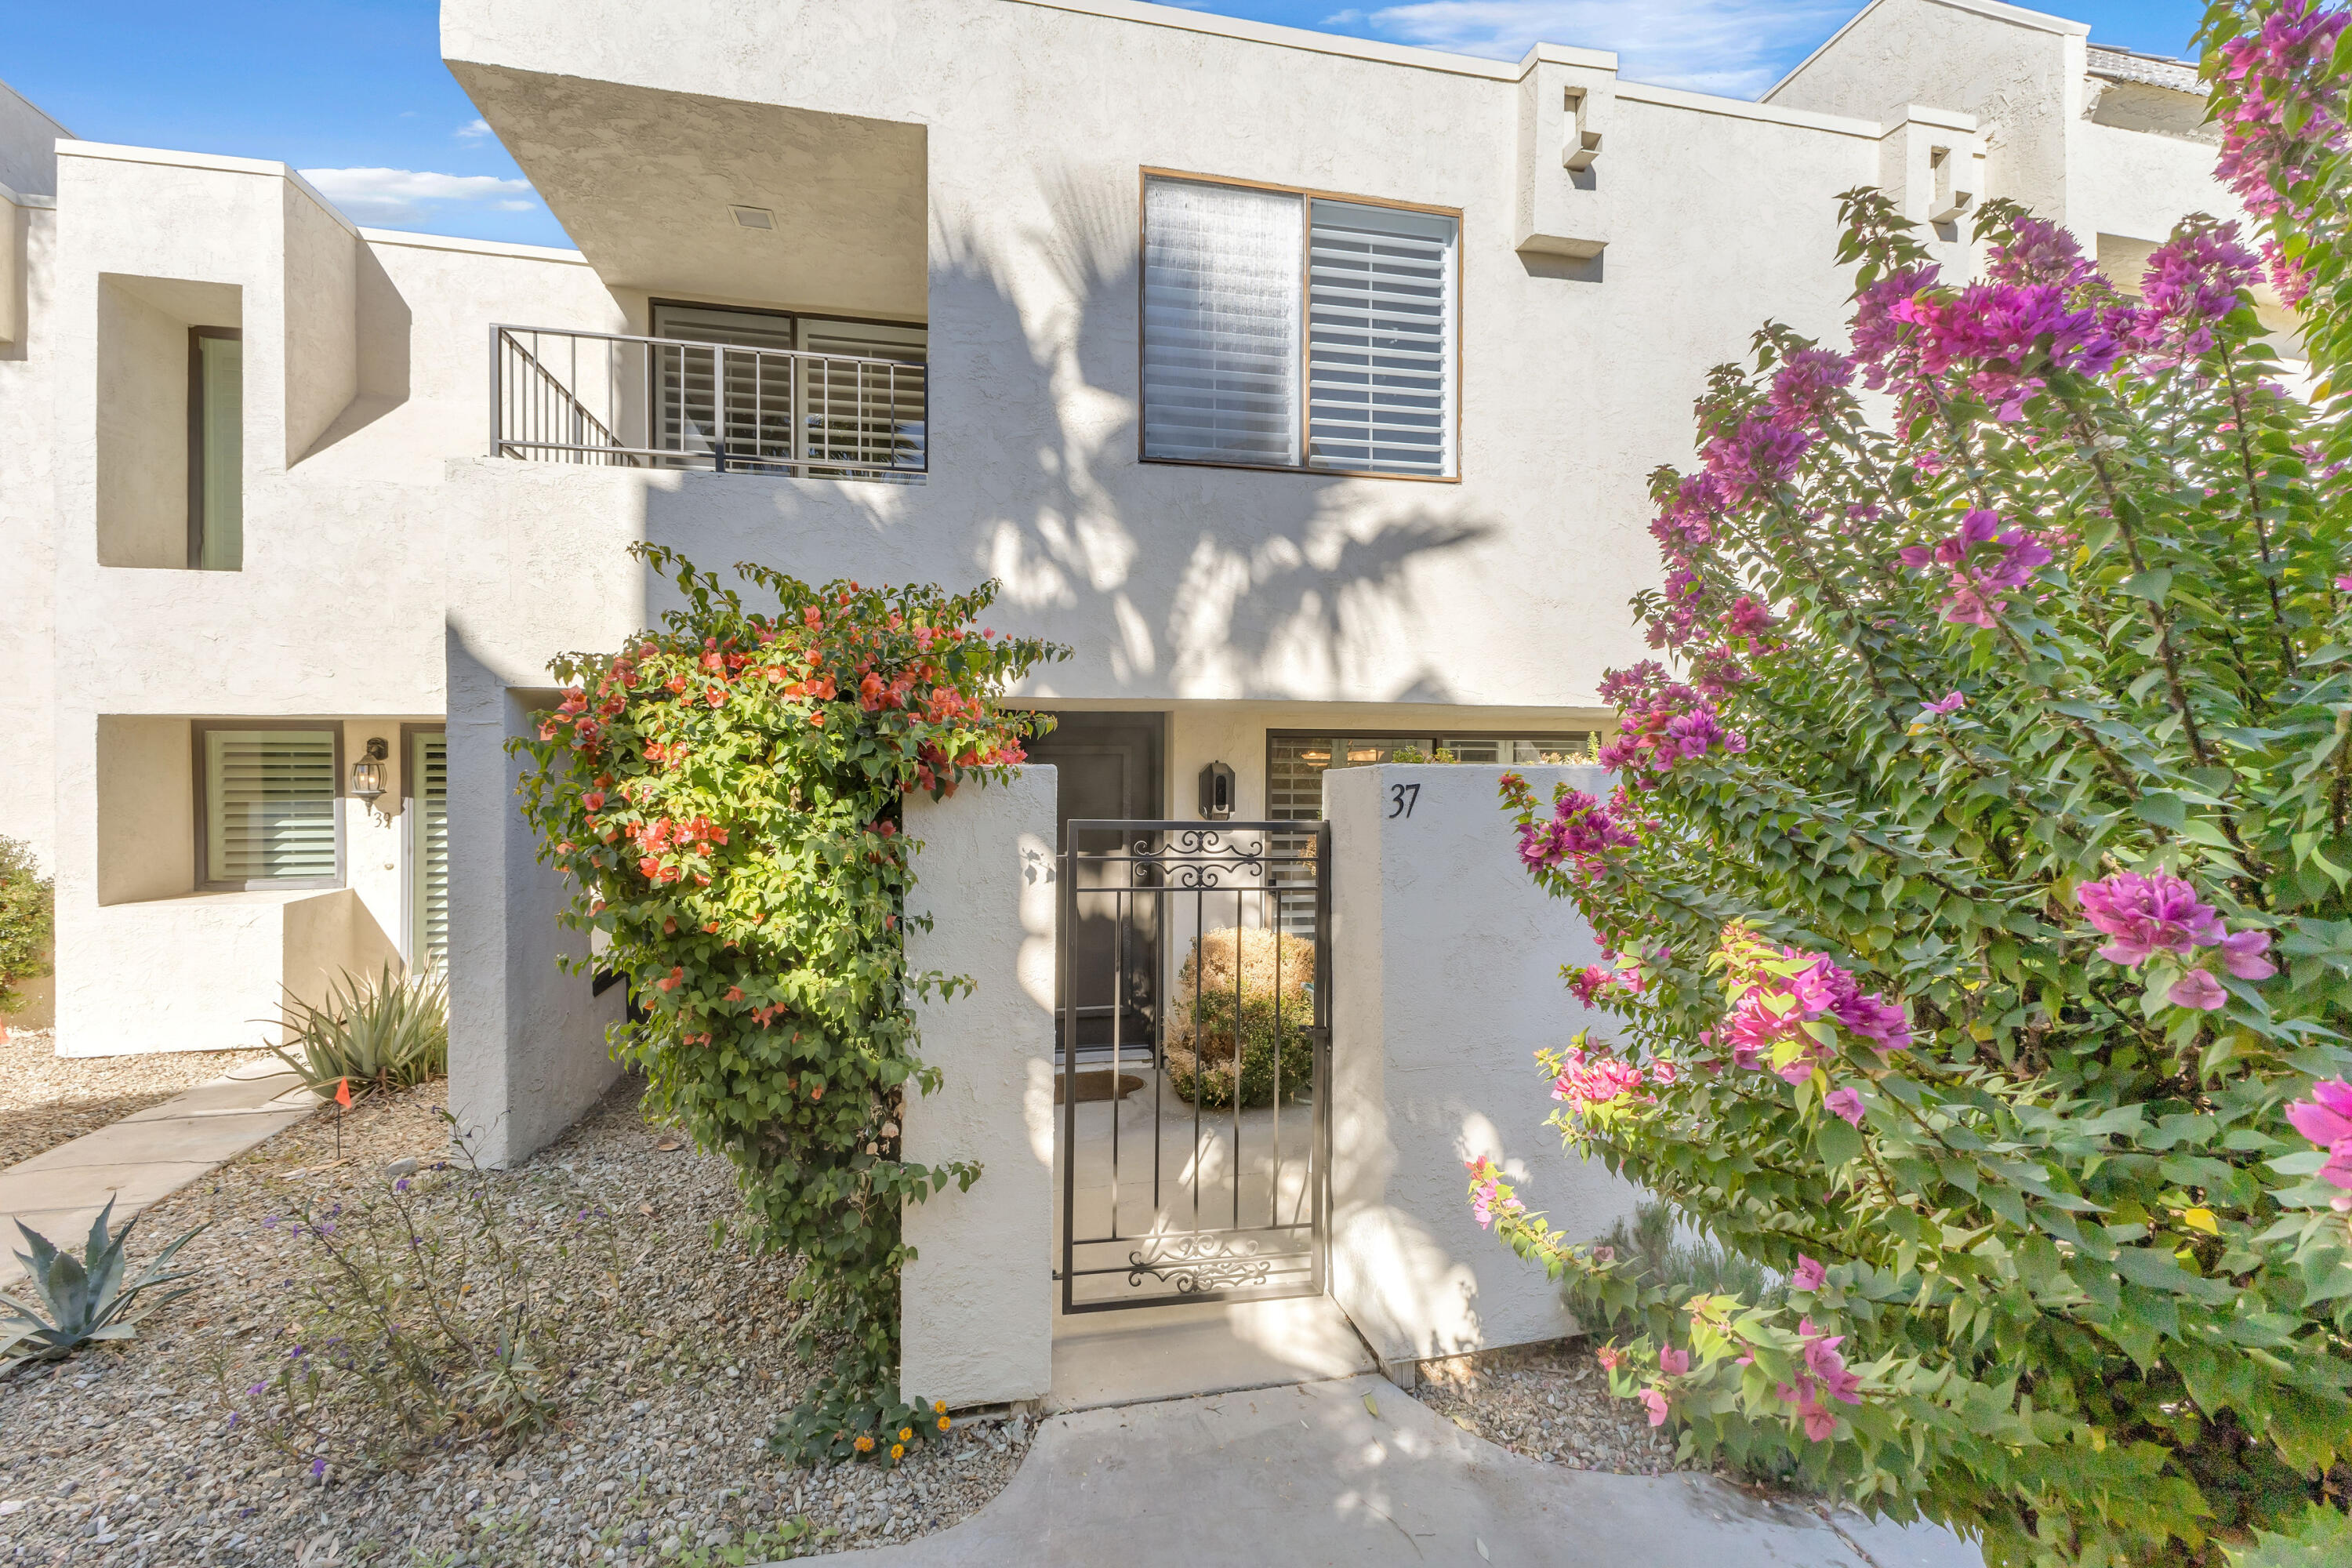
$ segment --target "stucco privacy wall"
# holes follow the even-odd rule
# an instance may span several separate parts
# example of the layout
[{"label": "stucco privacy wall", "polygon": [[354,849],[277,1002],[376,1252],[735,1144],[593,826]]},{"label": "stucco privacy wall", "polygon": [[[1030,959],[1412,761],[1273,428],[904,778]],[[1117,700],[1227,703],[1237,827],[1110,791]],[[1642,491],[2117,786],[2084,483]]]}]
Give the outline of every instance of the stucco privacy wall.
[{"label": "stucco privacy wall", "polygon": [[971,978],[971,993],[916,1004],[924,1059],[942,1073],[940,1091],[907,1100],[901,1149],[907,1161],[926,1165],[973,1160],[984,1173],[968,1193],[950,1188],[903,1211],[904,1239],[918,1254],[902,1273],[902,1395],[910,1400],[945,1400],[952,1408],[1043,1397],[1050,1384],[1053,1311],[1054,1026],[1058,887],[1055,871],[1055,769],[1032,765],[1007,784],[967,786],[940,803],[918,795],[907,801],[906,829],[919,843],[908,914],[930,916],[929,931],[909,921],[907,943],[909,968]]},{"label": "stucco privacy wall", "polygon": [[554,708],[560,696],[545,689],[511,689],[473,662],[452,637],[447,732],[448,842],[449,1106],[458,1137],[478,1163],[495,1167],[512,1165],[552,1139],[598,1100],[621,1071],[608,1054],[604,1031],[625,1016],[625,986],[614,985],[597,997],[591,974],[564,973],[558,958],[587,956],[588,937],[558,923],[570,891],[561,872],[537,859],[535,839],[514,798],[522,767],[506,752],[506,742],[536,733],[535,713]]},{"label": "stucco privacy wall", "polygon": [[[461,481],[480,537],[524,561],[554,552],[611,561],[628,538],[652,536],[712,563],[751,553],[802,573],[1005,583],[995,625],[1070,643],[1077,656],[1032,681],[1039,698],[1338,700],[1591,708],[1602,668],[1642,657],[1623,604],[1654,572],[1643,479],[1654,462],[1688,449],[1691,391],[1769,314],[1819,334],[1835,330],[1846,285],[1832,265],[1836,192],[1876,177],[1877,126],[1647,89],[1620,94],[1596,182],[1622,194],[1606,256],[1586,262],[1515,253],[1520,96],[1517,67],[1243,26],[1144,5],[1108,14],[992,0],[882,0],[860,6],[780,7],[704,0],[646,14],[614,4],[455,2],[444,8],[444,49],[494,124],[534,135],[534,79],[580,78],[927,126],[931,477],[900,489],[730,476],[719,480],[484,461]],[[1138,186],[1145,164],[1463,208],[1462,483],[1423,484],[1139,464],[1136,424]],[[476,574],[452,587],[486,661],[522,681],[557,647],[587,646],[573,619],[601,613],[591,592],[531,605],[472,597],[507,584]],[[699,127],[685,122],[639,155],[700,171]],[[670,181],[678,203],[716,200],[709,179]]]},{"label": "stucco privacy wall", "polygon": [[[1331,1292],[1387,1367],[1486,1348],[1543,1341],[1578,1331],[1556,1287],[1473,1221],[1463,1163],[1480,1154],[1496,1160],[1529,1204],[1574,1237],[1598,1235],[1633,1208],[1636,1191],[1596,1163],[1570,1157],[1545,1121],[1554,1108],[1531,1055],[1609,1017],[1580,1006],[1560,983],[1560,965],[1598,963],[1601,947],[1570,904],[1549,898],[1523,871],[1496,793],[1500,768],[1388,764],[1327,773],[1323,808],[1331,826],[1333,1000]],[[1612,776],[1596,768],[1517,769],[1544,798],[1558,781],[1605,795]]]}]

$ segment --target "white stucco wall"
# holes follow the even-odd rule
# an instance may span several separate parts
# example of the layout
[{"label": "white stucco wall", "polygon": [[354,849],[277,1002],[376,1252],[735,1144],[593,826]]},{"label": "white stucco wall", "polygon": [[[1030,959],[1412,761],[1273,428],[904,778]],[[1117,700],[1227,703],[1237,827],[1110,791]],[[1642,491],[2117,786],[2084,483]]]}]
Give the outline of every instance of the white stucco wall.
[{"label": "white stucco wall", "polygon": [[908,931],[909,967],[971,977],[978,988],[951,1001],[917,1004],[922,1058],[942,1072],[939,1093],[908,1100],[901,1150],[911,1163],[978,1161],[984,1173],[968,1193],[950,1188],[903,1211],[903,1239],[917,1254],[902,1273],[902,1397],[964,1406],[1041,1398],[1050,1387],[1053,1315],[1054,1030],[1057,886],[1055,879],[1055,769],[1027,767],[1010,784],[965,788],[941,803],[919,795],[907,801],[906,831],[919,842],[909,913],[929,914],[933,929]]},{"label": "white stucco wall", "polygon": [[537,861],[535,838],[515,806],[520,764],[505,753],[505,741],[534,732],[533,713],[554,707],[557,698],[543,689],[511,690],[471,662],[453,638],[447,742],[449,874],[450,1110],[459,1136],[479,1163],[501,1168],[515,1163],[552,1139],[600,1098],[620,1074],[604,1044],[604,1030],[626,1015],[622,985],[595,996],[591,974],[564,973],[558,957],[587,955],[589,938],[557,922],[570,893],[561,872]]},{"label": "white stucco wall", "polygon": [[[1608,1022],[1565,992],[1559,969],[1598,962],[1600,946],[1570,903],[1551,899],[1524,873],[1496,795],[1496,766],[1387,764],[1327,774],[1323,807],[1331,826],[1333,1043],[1331,1292],[1387,1366],[1577,1332],[1557,1287],[1473,1221],[1463,1162],[1483,1154],[1498,1163],[1528,1204],[1574,1237],[1599,1235],[1632,1209],[1636,1191],[1595,1163],[1570,1157],[1545,1121],[1555,1108],[1531,1053],[1567,1043],[1579,1028]],[[1560,779],[1605,794],[1610,776],[1596,768],[1517,768],[1542,797]]]}]

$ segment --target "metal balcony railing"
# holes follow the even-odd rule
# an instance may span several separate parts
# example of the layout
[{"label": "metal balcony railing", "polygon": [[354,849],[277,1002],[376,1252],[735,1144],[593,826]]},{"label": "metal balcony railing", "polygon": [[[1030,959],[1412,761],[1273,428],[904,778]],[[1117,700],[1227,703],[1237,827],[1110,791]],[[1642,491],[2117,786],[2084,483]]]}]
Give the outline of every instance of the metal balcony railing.
[{"label": "metal balcony railing", "polygon": [[927,472],[928,374],[920,359],[847,356],[663,338],[499,325],[491,328],[491,449],[496,456],[580,464],[908,481]]}]

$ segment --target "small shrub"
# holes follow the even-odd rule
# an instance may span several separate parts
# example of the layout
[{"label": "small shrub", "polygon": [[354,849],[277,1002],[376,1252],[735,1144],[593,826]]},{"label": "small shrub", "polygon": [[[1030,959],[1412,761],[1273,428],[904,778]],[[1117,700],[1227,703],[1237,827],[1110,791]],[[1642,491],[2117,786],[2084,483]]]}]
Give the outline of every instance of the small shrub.
[{"label": "small shrub", "polygon": [[54,921],[53,881],[40,874],[27,844],[0,836],[0,1016],[18,1010],[23,997],[14,988],[16,982],[50,973],[49,955]]},{"label": "small shrub", "polygon": [[1283,1100],[1295,1099],[1311,1088],[1314,1061],[1312,1040],[1314,948],[1305,938],[1261,928],[1219,928],[1200,938],[1180,972],[1176,996],[1170,1009],[1164,1054],[1171,1086],[1184,1101],[1223,1110],[1234,1104],[1235,1038],[1240,1037],[1240,1103],[1251,1109],[1276,1103],[1277,1080]]},{"label": "small shrub", "polygon": [[[113,1198],[90,1227],[81,1259],[61,1250],[21,1221],[16,1222],[30,1250],[16,1256],[38,1300],[37,1308],[0,1294],[0,1311],[18,1325],[0,1345],[0,1377],[27,1363],[63,1359],[90,1343],[134,1338],[138,1317],[194,1289],[183,1286],[134,1310],[134,1303],[145,1291],[190,1277],[190,1271],[168,1272],[179,1250],[205,1227],[200,1226],[173,1240],[128,1287],[121,1284],[126,1264],[121,1251],[137,1220],[109,1235]],[[10,1354],[27,1342],[35,1348]]]},{"label": "small shrub", "polygon": [[393,1091],[446,1074],[448,1033],[446,980],[438,971],[400,976],[388,963],[374,982],[362,982],[347,972],[319,1005],[288,994],[281,1019],[288,1043],[274,1051],[315,1089],[326,1092],[346,1078],[354,1085]]},{"label": "small shrub", "polygon": [[[274,1374],[244,1389],[267,1439],[298,1460],[322,1468],[331,1457],[356,1452],[380,1463],[477,1443],[500,1450],[554,1418],[571,1364],[530,1248],[483,1172],[446,1163],[394,1181],[367,1197],[264,1223],[289,1227],[310,1247],[310,1264],[295,1287],[299,1302],[288,1345]],[[617,1280],[621,1264],[609,1215],[581,1210],[577,1236],[556,1242],[559,1249],[601,1247],[611,1258],[608,1278]]]}]

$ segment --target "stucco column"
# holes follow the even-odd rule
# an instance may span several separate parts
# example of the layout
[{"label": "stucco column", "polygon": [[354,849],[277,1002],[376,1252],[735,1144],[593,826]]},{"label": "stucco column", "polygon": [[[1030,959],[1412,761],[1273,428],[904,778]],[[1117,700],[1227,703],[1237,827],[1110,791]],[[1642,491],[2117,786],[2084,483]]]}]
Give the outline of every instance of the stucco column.
[{"label": "stucco column", "polygon": [[1051,1381],[1055,995],[1056,954],[1055,769],[1032,764],[1007,784],[967,785],[947,800],[908,799],[905,826],[918,846],[908,911],[930,916],[929,931],[908,925],[909,967],[969,977],[976,988],[951,1000],[918,1002],[921,1058],[942,1072],[940,1092],[908,1101],[901,1147],[910,1163],[980,1162],[984,1173],[967,1193],[950,1189],[904,1209],[903,1237],[917,1255],[902,1274],[902,1396],[945,1401],[953,1408],[1044,1397]]},{"label": "stucco column", "polygon": [[[1500,769],[1487,765],[1389,765],[1334,771],[1324,777],[1324,810],[1333,833],[1332,1291],[1391,1375],[1410,1380],[1412,1362],[1559,1337],[1578,1331],[1555,1286],[1473,1221],[1463,1162],[1481,1154],[1496,1160],[1529,1205],[1577,1237],[1598,1235],[1632,1208],[1636,1191],[1598,1164],[1570,1157],[1546,1120],[1554,1108],[1531,1056],[1538,1047],[1562,1045],[1587,1024],[1607,1031],[1608,1016],[1581,1008],[1561,984],[1560,966],[1598,963],[1600,945],[1570,903],[1549,898],[1523,871],[1496,790]],[[1599,768],[1517,768],[1544,798],[1560,778],[1603,795],[1612,781]]]},{"label": "stucco column", "polygon": [[533,732],[532,712],[556,705],[553,692],[511,688],[477,660],[454,629],[448,641],[447,755],[448,803],[448,963],[451,1006],[449,1103],[461,1139],[484,1166],[509,1167],[547,1144],[595,1102],[619,1076],[604,1040],[605,1028],[624,1016],[624,987],[593,995],[592,976],[559,969],[558,955],[586,953],[588,937],[557,923],[569,892],[560,873],[536,859],[534,841],[515,793],[521,769],[503,748],[508,738]]}]

